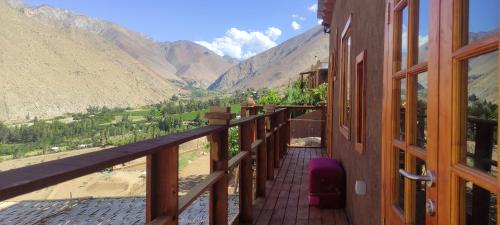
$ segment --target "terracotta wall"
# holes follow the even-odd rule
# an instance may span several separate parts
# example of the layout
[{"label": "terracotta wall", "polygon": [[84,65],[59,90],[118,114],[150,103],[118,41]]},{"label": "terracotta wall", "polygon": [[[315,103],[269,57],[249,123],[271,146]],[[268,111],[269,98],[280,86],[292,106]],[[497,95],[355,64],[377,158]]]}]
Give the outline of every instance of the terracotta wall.
[{"label": "terracotta wall", "polygon": [[292,119],[290,123],[290,129],[291,139],[296,138],[317,137],[321,137],[321,127],[322,119],[321,110],[317,110],[315,111],[309,112]]},{"label": "terracotta wall", "polygon": [[[339,87],[338,80],[332,84],[334,88],[333,95],[333,108],[332,123],[328,124],[333,141],[332,145],[333,156],[343,162],[347,175],[347,201],[346,212],[353,225],[380,225],[381,211],[381,164],[381,124],[383,76],[383,65],[385,6],[385,0],[336,0],[331,23],[330,45],[331,51],[339,52],[338,47],[340,43],[335,34],[336,29],[340,38],[348,17],[352,15],[351,27],[352,31],[352,46],[351,71],[356,71],[354,65],[356,56],[365,49],[367,54],[367,86],[366,141],[364,154],[360,154],[354,150],[354,144],[352,140],[348,140],[339,133]],[[354,189],[356,179],[367,183],[367,195],[356,195]],[[339,67],[338,56],[336,60],[336,74],[338,77]],[[354,87],[354,72],[351,76],[351,87]],[[351,99],[354,99],[354,91],[352,91]],[[354,121],[351,121],[351,128],[354,127]],[[352,128],[350,137],[354,136]]]}]

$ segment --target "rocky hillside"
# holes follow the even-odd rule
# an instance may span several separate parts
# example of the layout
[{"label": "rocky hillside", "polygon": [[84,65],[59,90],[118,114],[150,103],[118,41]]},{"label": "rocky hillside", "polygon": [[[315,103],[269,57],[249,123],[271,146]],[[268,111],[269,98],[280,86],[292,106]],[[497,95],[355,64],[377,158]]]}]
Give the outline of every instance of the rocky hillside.
[{"label": "rocky hillside", "polygon": [[177,41],[175,42],[166,42],[161,44],[167,61],[171,63],[176,69],[176,74],[190,85],[198,86],[206,88],[222,74],[235,64],[230,57],[228,59],[221,57],[213,52],[202,46],[190,41]]},{"label": "rocky hillside", "polygon": [[90,105],[109,106],[135,106],[149,104],[163,100],[180,90],[162,76],[122,50],[111,44],[100,36],[78,29],[73,29],[65,31],[32,18],[9,6],[0,0],[0,91],[0,121],[24,118],[28,115],[46,117],[58,115],[68,112],[84,111]]},{"label": "rocky hillside", "polygon": [[187,41],[181,41],[170,43],[159,43],[155,41],[143,34],[135,32],[113,23],[96,19],[91,17],[80,15],[70,11],[45,5],[33,7],[23,6],[18,9],[28,16],[57,26],[67,31],[74,29],[80,29],[88,31],[98,35],[102,37],[126,52],[132,57],[136,59],[157,74],[163,77],[167,80],[181,87],[187,85],[206,87],[211,83],[223,72],[233,65],[230,61],[193,42]]},{"label": "rocky hillside", "polygon": [[328,52],[329,48],[328,40],[328,36],[323,33],[322,29],[318,26],[271,49],[249,59],[233,67],[219,77],[214,83],[210,85],[209,89],[226,92],[230,92],[241,89],[248,88],[252,88],[275,87],[287,85],[289,81],[297,79],[300,73],[318,60],[328,58]]}]

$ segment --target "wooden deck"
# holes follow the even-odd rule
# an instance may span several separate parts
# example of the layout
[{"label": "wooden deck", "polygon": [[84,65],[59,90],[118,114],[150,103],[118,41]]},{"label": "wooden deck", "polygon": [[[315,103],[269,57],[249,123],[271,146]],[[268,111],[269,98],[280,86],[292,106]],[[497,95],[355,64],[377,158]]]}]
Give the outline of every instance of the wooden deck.
[{"label": "wooden deck", "polygon": [[253,211],[253,225],[313,225],[349,225],[349,221],[345,214],[344,210],[321,209],[317,207],[308,206],[308,188],[307,167],[309,159],[319,157],[325,156],[323,150],[318,148],[290,148],[281,165],[276,174],[276,178],[266,184],[266,198],[259,198],[254,202]]}]

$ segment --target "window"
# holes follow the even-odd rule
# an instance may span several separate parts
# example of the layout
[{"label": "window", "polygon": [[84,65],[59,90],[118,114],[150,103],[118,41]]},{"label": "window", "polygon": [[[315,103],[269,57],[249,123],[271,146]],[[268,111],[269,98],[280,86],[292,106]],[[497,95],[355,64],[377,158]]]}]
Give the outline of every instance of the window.
[{"label": "window", "polygon": [[355,107],[354,130],[354,134],[355,150],[362,154],[364,150],[366,123],[366,61],[366,51],[362,51],[356,58],[355,88]]},{"label": "window", "polygon": [[340,64],[341,68],[340,77],[340,95],[339,108],[340,132],[346,139],[350,140],[350,133],[351,113],[352,109],[351,102],[351,88],[350,84],[351,80],[351,46],[352,42],[351,37],[351,29],[350,25],[352,16],[348,18],[348,19],[344,29],[342,33],[340,58]]},{"label": "window", "polygon": [[456,218],[462,225],[497,224],[499,202],[497,197],[500,193],[498,187],[499,176],[498,171],[498,140],[499,134],[498,117],[499,75],[500,5],[500,0],[456,0],[455,3],[452,47],[453,79],[452,83],[456,85],[453,105],[458,109],[454,111],[454,126],[458,128],[453,137],[453,143],[461,143],[452,146],[452,171],[463,168],[463,170],[453,174],[454,186],[453,201],[460,203],[455,209]]}]

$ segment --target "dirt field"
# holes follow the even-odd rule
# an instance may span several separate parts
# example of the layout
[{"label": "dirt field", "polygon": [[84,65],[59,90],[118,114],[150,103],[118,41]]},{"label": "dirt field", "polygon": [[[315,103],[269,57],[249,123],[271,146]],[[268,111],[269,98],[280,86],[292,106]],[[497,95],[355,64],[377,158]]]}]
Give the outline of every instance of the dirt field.
[{"label": "dirt field", "polygon": [[[49,200],[75,198],[102,197],[145,196],[145,180],[146,176],[145,167],[145,158],[141,158],[122,165],[115,166],[111,172],[98,172],[53,186],[8,200],[11,201],[34,200]],[[190,189],[197,183],[205,178],[209,171],[209,156],[204,149],[206,143],[206,138],[201,138],[180,146],[180,155],[189,153],[189,159],[186,166],[179,173],[179,178],[180,182],[179,189],[181,195],[186,193]],[[101,150],[104,148],[92,148],[81,150],[71,151],[19,159],[4,161],[0,164],[0,171],[4,171],[44,162]]]}]

